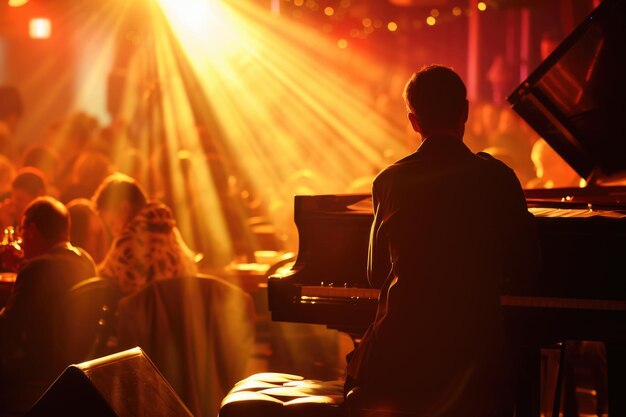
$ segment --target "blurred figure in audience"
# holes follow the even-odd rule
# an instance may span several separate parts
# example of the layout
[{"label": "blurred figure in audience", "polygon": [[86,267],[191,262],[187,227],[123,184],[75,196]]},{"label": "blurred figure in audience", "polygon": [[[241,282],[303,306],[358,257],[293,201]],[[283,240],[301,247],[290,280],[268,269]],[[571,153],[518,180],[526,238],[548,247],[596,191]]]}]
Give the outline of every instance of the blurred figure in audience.
[{"label": "blurred figure in audience", "polygon": [[11,189],[13,180],[15,176],[15,168],[12,162],[4,155],[0,155],[0,201],[2,201],[11,195]]},{"label": "blurred figure in audience", "polygon": [[43,174],[46,179],[46,186],[47,195],[57,198],[59,197],[59,191],[55,184],[58,176],[59,160],[58,154],[49,146],[42,144],[32,144],[25,148],[22,154],[21,167],[31,167],[39,169]]},{"label": "blurred figure in audience", "polygon": [[61,195],[61,201],[66,203],[73,199],[80,198],[91,198],[104,179],[114,171],[109,158],[102,153],[93,151],[83,151],[77,157],[71,169],[70,178],[62,190]]},{"label": "blurred figure in audience", "polygon": [[20,93],[14,86],[0,86],[0,154],[4,155],[13,160],[17,153],[16,145],[13,140],[13,136],[18,122],[22,115],[23,111],[23,105]]},{"label": "blurred figure in audience", "polygon": [[510,107],[502,107],[499,112],[497,129],[492,136],[491,142],[491,146],[484,151],[501,160],[513,169],[519,179],[521,184],[525,184],[535,177],[535,170],[531,158],[531,150],[536,136],[530,134],[523,128],[519,118]]},{"label": "blurred figure in audience", "polygon": [[104,258],[110,246],[110,237],[91,200],[84,198],[79,198],[71,200],[67,203],[67,207],[70,214],[71,223],[70,232],[70,243],[83,249],[91,255],[93,259],[97,264],[104,260]]},{"label": "blurred figure in audience", "polygon": [[112,279],[117,283],[122,293],[127,294],[137,291],[154,280],[188,276],[197,274],[198,269],[194,259],[195,254],[185,244],[176,226],[176,222],[170,208],[159,202],[149,202],[143,190],[134,179],[118,172],[106,178],[93,197],[97,210],[113,237],[113,244],[99,268],[99,274]]},{"label": "blurred figure in audience", "polygon": [[77,160],[85,151],[93,149],[93,142],[97,136],[99,124],[96,118],[82,111],[75,111],[64,118],[56,122],[49,125],[46,134],[41,141],[55,150],[59,156],[58,179],[58,186],[61,190],[65,189],[67,182],[71,180],[72,171]]},{"label": "blurred figure in audience", "polygon": [[531,153],[531,159],[535,168],[536,177],[527,182],[527,188],[548,188],[577,187],[581,186],[582,179],[563,158],[558,155],[547,143],[544,139],[538,139],[533,145]]},{"label": "blurred figure in audience", "polygon": [[132,147],[116,156],[114,160],[114,164],[118,171],[135,179],[140,184],[143,186],[147,185],[148,170],[150,166],[149,161],[143,152],[137,148]]},{"label": "blurred figure in audience", "polygon": [[72,286],[85,279],[95,276],[95,265],[91,257],[82,250],[71,245],[69,241],[69,213],[64,205],[51,197],[39,197],[29,204],[21,218],[22,244],[25,262],[18,273],[13,291],[5,307],[0,313],[0,376],[0,410],[25,412],[69,363],[62,363],[65,351],[59,327],[60,302]]},{"label": "blurred figure in audience", "polygon": [[4,228],[8,226],[17,226],[26,206],[37,197],[46,195],[46,181],[44,175],[38,169],[30,167],[26,167],[18,170],[12,183],[10,196],[0,203],[0,225]]}]

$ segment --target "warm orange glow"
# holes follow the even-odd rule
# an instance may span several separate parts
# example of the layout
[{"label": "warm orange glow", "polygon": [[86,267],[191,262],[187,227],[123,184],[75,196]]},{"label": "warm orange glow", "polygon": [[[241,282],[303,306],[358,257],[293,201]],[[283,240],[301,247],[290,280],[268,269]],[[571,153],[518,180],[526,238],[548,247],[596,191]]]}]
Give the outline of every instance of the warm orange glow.
[{"label": "warm orange glow", "polygon": [[430,16],[426,19],[426,23],[430,26],[434,26],[436,23],[436,18],[432,16]]},{"label": "warm orange glow", "polygon": [[487,8],[487,6],[485,2],[478,2],[477,7],[479,11],[485,11]]},{"label": "warm orange glow", "polygon": [[[141,145],[149,155],[151,149],[162,148],[163,168],[169,170],[160,174],[165,192],[170,194],[181,232],[192,247],[223,263],[232,262],[240,251],[241,242],[249,242],[257,249],[246,208],[226,212],[220,202],[228,199],[257,207],[286,242],[286,249],[295,250],[297,245],[293,219],[293,195],[346,192],[356,179],[368,178],[388,163],[389,154],[402,155],[406,145],[403,124],[388,120],[373,108],[369,91],[360,87],[374,81],[384,72],[381,63],[365,61],[350,45],[347,37],[336,39],[320,37],[320,32],[282,16],[271,15],[265,8],[249,0],[158,0],[158,11],[147,17],[153,22],[150,31],[154,46],[139,48],[128,72],[134,83],[143,83],[150,77],[158,80],[158,138],[148,131]],[[129,86],[123,119],[132,120],[133,109],[147,104],[136,98],[137,87]],[[357,68],[368,68],[368,71],[346,72],[346,58]],[[218,178],[215,173],[216,158],[224,169]],[[194,213],[201,213],[201,226],[193,219]],[[207,136],[211,141],[212,154],[207,154]],[[199,125],[207,132],[202,135],[194,127]],[[235,234],[231,226],[233,222],[240,225]],[[151,64],[153,76],[145,71]],[[205,235],[191,239],[199,234],[199,228]],[[325,32],[333,33],[330,24]]]},{"label": "warm orange glow", "polygon": [[431,16],[436,17],[434,18],[439,17],[439,13],[438,9],[432,9],[431,12]]},{"label": "warm orange glow", "polygon": [[324,10],[325,15],[330,16],[332,16],[334,13],[334,9],[331,7],[326,7]]},{"label": "warm orange glow", "polygon": [[30,20],[29,25],[29,36],[34,39],[48,39],[51,35],[51,23],[49,19],[45,18],[35,18]]},{"label": "warm orange glow", "polygon": [[389,31],[393,32],[397,31],[398,27],[397,23],[392,21],[388,23],[387,28]]},{"label": "warm orange glow", "polygon": [[365,27],[371,27],[372,25],[372,20],[369,18],[364,18],[362,21],[362,25]]},{"label": "warm orange glow", "polygon": [[[293,220],[293,194],[323,194],[348,192],[355,184],[371,183],[371,175],[407,152],[403,113],[381,112],[367,88],[386,74],[385,63],[362,57],[352,41],[374,28],[372,19],[340,33],[328,22],[328,35],[283,15],[273,15],[255,0],[155,0],[134,9],[126,2],[106,2],[99,13],[80,21],[84,24],[73,29],[80,58],[78,76],[68,75],[77,86],[72,107],[92,113],[107,127],[110,121],[116,132],[109,148],[114,166],[139,180],[151,197],[164,199],[174,211],[180,232],[193,251],[202,253],[211,267],[217,268],[247,256],[241,248],[266,249],[249,223],[251,212],[262,214],[287,250],[297,251],[297,237]],[[107,111],[107,77],[119,73],[120,85],[113,115]],[[44,111],[54,105],[58,98],[53,91],[37,104]],[[55,38],[63,30],[65,21],[55,14]],[[50,69],[43,65],[32,70],[43,78],[50,77]],[[61,130],[47,141],[69,142]],[[86,11],[77,7],[78,17]],[[118,55],[130,55],[120,62]]]},{"label": "warm orange glow", "polygon": [[25,5],[30,0],[9,0],[7,4],[11,7],[19,7]]},{"label": "warm orange glow", "polygon": [[462,13],[462,9],[460,7],[456,6],[452,8],[452,14],[455,16],[460,16]]}]

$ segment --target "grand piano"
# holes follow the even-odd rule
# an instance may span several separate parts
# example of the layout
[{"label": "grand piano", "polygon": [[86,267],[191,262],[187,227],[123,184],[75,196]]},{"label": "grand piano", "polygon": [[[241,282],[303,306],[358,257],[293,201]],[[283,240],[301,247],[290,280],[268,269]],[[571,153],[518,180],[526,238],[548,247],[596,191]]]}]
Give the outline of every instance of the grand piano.
[{"label": "grand piano", "polygon": [[[626,256],[626,106],[626,2],[619,0],[604,0],[507,99],[512,107],[586,182],[586,187],[577,188],[527,189],[525,193],[529,210],[536,218],[541,237],[542,269],[540,279],[532,285],[514,285],[500,298],[509,324],[523,331],[528,354],[524,367],[531,368],[521,386],[517,416],[538,416],[539,389],[538,385],[539,349],[552,343],[568,340],[603,341],[607,347],[609,378],[609,411],[611,416],[626,416],[625,386],[626,372],[624,349],[626,345],[626,279],[623,261]],[[288,272],[270,276],[268,280],[268,302],[273,320],[320,324],[349,333],[357,340],[374,317],[379,289],[371,288],[366,278],[366,262],[370,227],[373,219],[371,197],[367,195],[315,195],[295,197],[294,218],[299,234],[299,248],[296,261]]]}]

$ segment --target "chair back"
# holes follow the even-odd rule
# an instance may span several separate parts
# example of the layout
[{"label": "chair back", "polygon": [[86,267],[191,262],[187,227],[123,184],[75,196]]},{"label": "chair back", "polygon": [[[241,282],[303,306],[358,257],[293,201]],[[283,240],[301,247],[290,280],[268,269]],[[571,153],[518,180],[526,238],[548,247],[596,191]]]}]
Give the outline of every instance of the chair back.
[{"label": "chair back", "polygon": [[100,354],[98,347],[103,343],[106,321],[107,317],[114,308],[119,296],[117,288],[111,280],[100,277],[93,277],[75,284],[66,295],[61,313],[63,317],[59,321],[60,328],[59,332],[61,336],[58,341],[64,345],[57,352],[63,352],[58,359],[63,362],[63,367],[95,358]]},{"label": "chair back", "polygon": [[201,274],[193,277],[165,279],[153,282],[140,291],[121,299],[117,308],[118,332],[120,348],[141,347],[196,417],[217,416],[221,401],[235,382],[244,377],[254,341],[254,311],[251,297],[238,287],[220,278]]},{"label": "chair back", "polygon": [[98,341],[102,315],[114,301],[116,292],[114,285],[109,281],[99,277],[92,277],[75,284],[70,290],[57,300],[51,300],[51,308],[46,311],[46,316],[38,318],[39,327],[31,332],[38,332],[36,342],[28,344],[28,354],[11,357],[3,368],[4,384],[0,388],[0,412],[6,407],[18,414],[29,409],[51,384],[69,365],[77,364],[96,357],[94,349]]}]

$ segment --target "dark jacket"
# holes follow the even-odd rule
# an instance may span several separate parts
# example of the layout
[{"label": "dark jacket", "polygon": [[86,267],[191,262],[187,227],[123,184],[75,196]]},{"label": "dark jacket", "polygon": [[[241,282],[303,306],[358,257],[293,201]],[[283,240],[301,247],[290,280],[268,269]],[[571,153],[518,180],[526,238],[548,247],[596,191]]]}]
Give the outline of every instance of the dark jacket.
[{"label": "dark jacket", "polygon": [[[490,399],[499,397],[488,387],[505,389],[510,384],[504,331],[498,297],[509,282],[532,279],[538,266],[538,238],[533,216],[528,212],[522,190],[514,172],[501,162],[485,154],[473,154],[460,140],[444,137],[433,137],[426,140],[416,152],[386,168],[376,177],[373,186],[374,221],[371,232],[368,277],[374,286],[382,288],[376,319],[367,332],[349,365],[349,376],[375,394],[404,396],[421,411],[438,412],[457,408],[470,414],[474,406],[467,401],[481,402],[489,416]],[[476,385],[490,396],[484,399],[470,393]]]},{"label": "dark jacket", "polygon": [[66,335],[66,331],[72,323],[64,314],[63,303],[71,287],[83,280],[96,275],[94,262],[86,252],[69,244],[59,244],[43,255],[33,258],[26,262],[18,273],[13,291],[5,307],[0,314],[0,358],[2,362],[0,382],[0,394],[6,394],[7,389],[13,389],[23,383],[30,385],[51,383],[69,363],[75,358],[64,358]]}]

